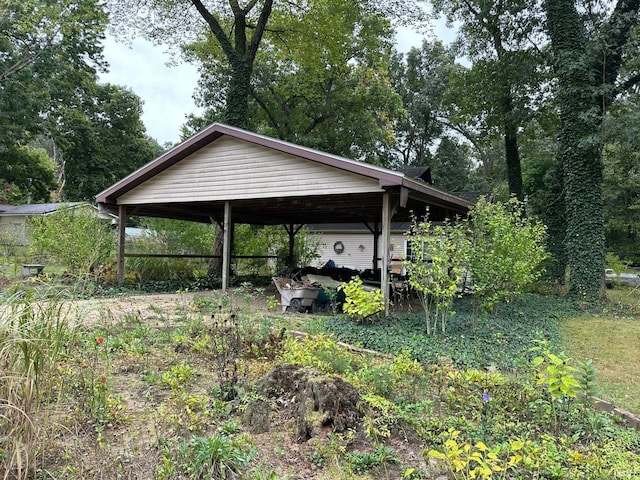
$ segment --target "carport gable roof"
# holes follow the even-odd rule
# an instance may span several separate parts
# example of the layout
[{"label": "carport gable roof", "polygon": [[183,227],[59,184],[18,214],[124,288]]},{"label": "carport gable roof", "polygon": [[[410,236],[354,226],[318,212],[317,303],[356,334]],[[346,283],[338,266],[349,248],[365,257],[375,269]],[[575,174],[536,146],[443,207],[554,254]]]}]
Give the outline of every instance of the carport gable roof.
[{"label": "carport gable roof", "polygon": [[[245,207],[246,214],[237,220],[249,223],[299,223],[336,221],[335,212],[341,208],[361,209],[361,216],[355,215],[350,220],[371,220],[373,210],[378,216],[381,196],[370,195],[388,190],[398,193],[400,203],[407,204],[408,199],[413,198],[423,203],[440,207],[456,214],[464,214],[471,207],[472,203],[436,189],[401,173],[300,146],[218,123],[215,123],[97,195],[97,202],[113,211],[120,204],[129,205],[128,199],[135,189],[143,188],[144,184],[155,177],[159,178],[164,172],[223,137],[227,137],[281,153],[283,157],[301,159],[330,168],[334,171],[342,171],[345,175],[358,176],[369,181],[372,186],[366,196],[363,192],[351,195],[344,193],[339,196],[333,196],[330,206],[327,198],[323,201],[321,195],[314,197],[313,186],[309,186],[309,196],[305,197],[298,189],[297,193],[277,188],[278,172],[272,172],[273,178],[272,192],[243,198],[234,204],[234,212],[242,213],[235,206]],[[215,201],[204,201],[196,196],[176,202],[159,201],[165,205],[140,202],[134,207],[138,215],[161,216],[202,221],[220,216],[223,203],[219,198]],[[301,208],[313,203],[314,207],[306,213],[315,214],[315,218],[302,222]],[[295,195],[298,206],[291,208],[291,200]],[[364,212],[365,204],[369,204],[369,212]],[[264,209],[258,213],[256,206]]]}]

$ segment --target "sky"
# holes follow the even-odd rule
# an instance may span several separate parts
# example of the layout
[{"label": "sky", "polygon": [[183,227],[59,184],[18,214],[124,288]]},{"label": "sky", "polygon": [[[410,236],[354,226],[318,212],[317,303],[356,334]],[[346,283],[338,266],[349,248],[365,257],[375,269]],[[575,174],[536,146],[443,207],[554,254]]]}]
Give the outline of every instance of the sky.
[{"label": "sky", "polygon": [[[107,37],[104,44],[104,55],[109,65],[109,72],[100,76],[100,81],[128,87],[143,100],[143,112],[142,119],[146,127],[147,133],[162,145],[166,143],[174,144],[180,140],[180,128],[185,122],[188,114],[202,112],[196,106],[192,97],[197,84],[198,76],[196,66],[184,63],[168,66],[171,59],[163,46],[155,46],[142,38],[133,40],[130,45],[117,42],[113,37]],[[397,47],[399,51],[407,51],[413,46],[420,46],[423,36],[408,29],[400,29],[397,36]],[[434,35],[446,42],[453,41],[453,33],[442,22],[434,26]]]}]

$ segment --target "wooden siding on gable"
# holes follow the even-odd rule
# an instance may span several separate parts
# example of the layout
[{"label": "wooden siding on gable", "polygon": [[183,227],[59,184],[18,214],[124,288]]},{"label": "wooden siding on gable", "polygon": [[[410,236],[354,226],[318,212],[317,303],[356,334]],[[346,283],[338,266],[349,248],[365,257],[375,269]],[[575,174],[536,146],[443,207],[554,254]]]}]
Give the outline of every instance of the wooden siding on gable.
[{"label": "wooden siding on gable", "polygon": [[173,202],[233,200],[281,196],[283,191],[292,196],[322,195],[375,192],[382,192],[377,180],[365,177],[237,139],[223,136],[118,198],[118,204],[169,203]]}]

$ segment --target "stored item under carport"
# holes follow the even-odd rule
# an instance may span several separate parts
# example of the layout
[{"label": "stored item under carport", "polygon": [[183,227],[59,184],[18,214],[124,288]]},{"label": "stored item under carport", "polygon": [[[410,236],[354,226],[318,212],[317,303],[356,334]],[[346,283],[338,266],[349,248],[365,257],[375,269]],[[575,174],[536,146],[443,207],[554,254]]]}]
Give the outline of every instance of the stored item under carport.
[{"label": "stored item under carport", "polygon": [[301,282],[296,282],[289,278],[278,277],[274,277],[273,281],[281,296],[282,311],[284,312],[288,309],[293,312],[297,312],[301,313],[306,311],[313,303],[320,291],[320,288],[312,285]]}]

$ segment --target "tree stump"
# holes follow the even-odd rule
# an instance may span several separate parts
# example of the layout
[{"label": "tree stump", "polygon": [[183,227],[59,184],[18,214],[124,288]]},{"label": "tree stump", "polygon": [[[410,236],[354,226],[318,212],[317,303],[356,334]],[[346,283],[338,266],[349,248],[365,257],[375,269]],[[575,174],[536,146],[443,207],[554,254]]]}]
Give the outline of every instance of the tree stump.
[{"label": "tree stump", "polygon": [[258,391],[265,396],[276,399],[278,404],[289,407],[291,417],[295,420],[296,430],[295,435],[298,442],[306,441],[318,433],[322,427],[329,427],[336,432],[343,432],[350,428],[356,427],[361,417],[358,407],[360,400],[360,395],[354,387],[337,376],[323,374],[313,369],[295,365],[283,365],[275,368],[258,382]]}]

